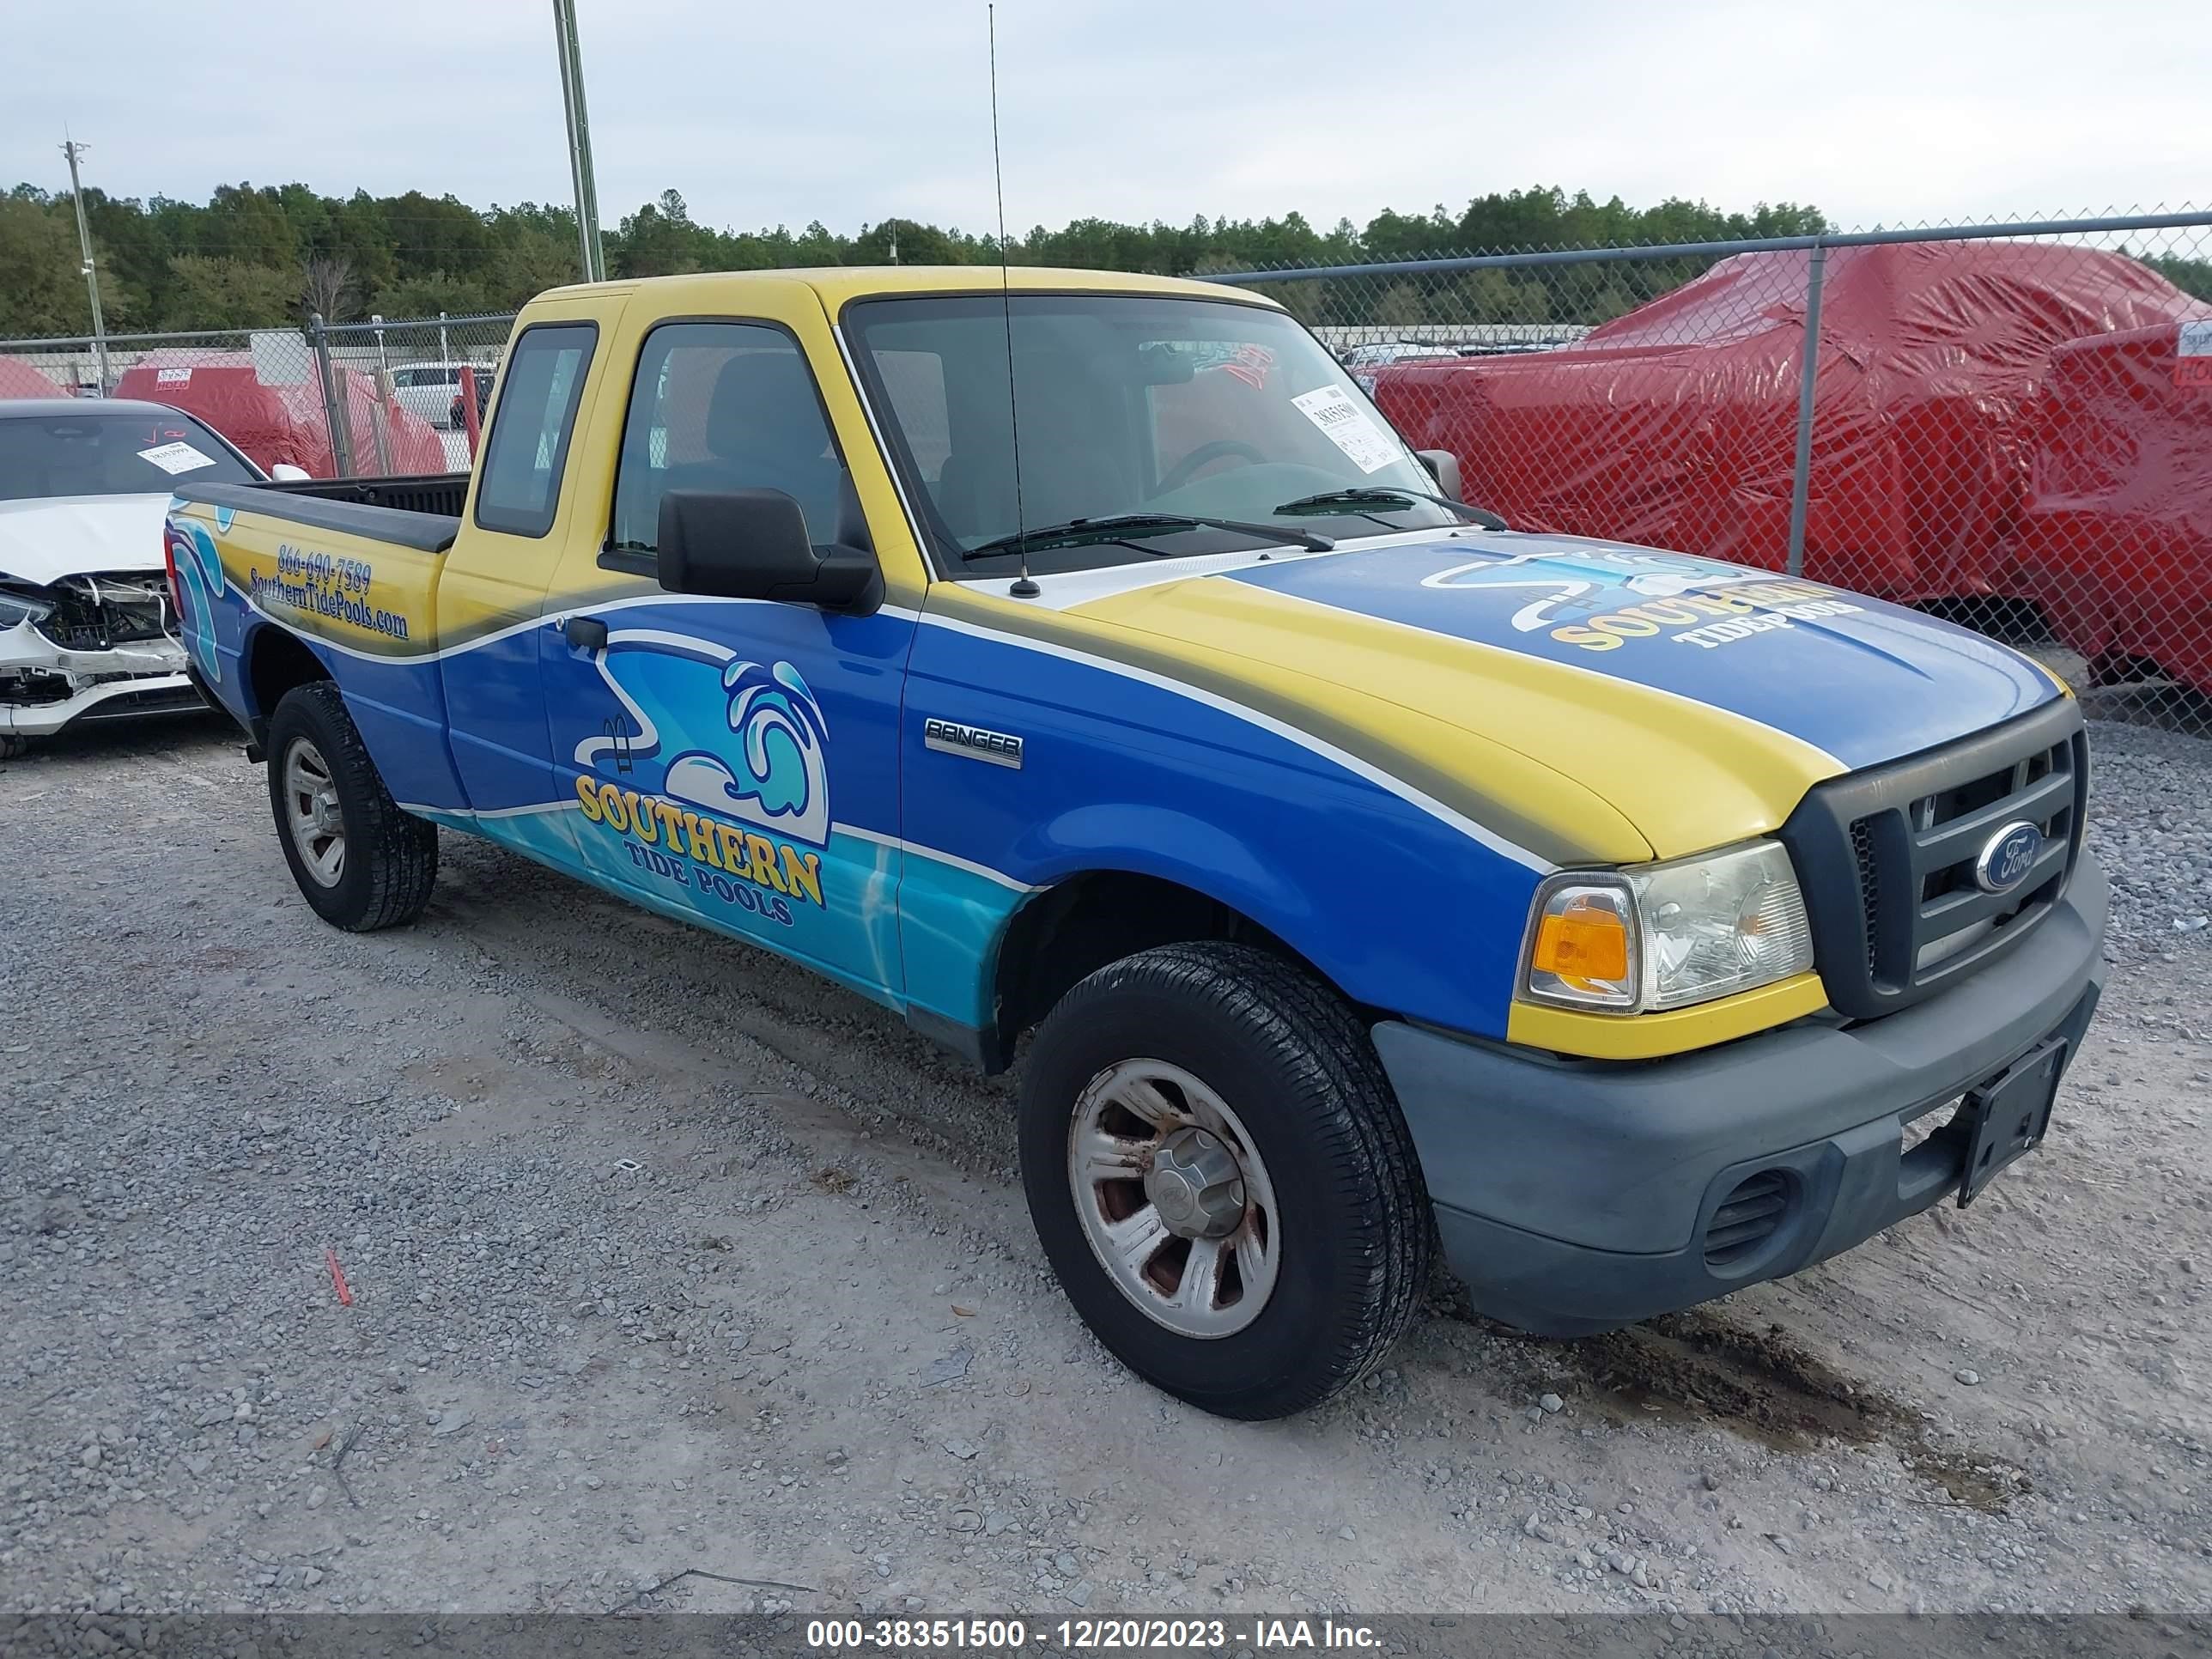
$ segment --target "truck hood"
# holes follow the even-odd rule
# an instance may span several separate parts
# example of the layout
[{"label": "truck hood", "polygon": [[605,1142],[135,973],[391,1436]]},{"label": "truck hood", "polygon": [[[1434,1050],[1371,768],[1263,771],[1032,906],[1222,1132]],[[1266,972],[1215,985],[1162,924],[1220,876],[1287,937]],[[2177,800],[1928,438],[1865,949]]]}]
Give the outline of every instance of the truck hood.
[{"label": "truck hood", "polygon": [[26,583],[46,586],[65,576],[90,573],[149,572],[164,568],[163,525],[170,495],[156,494],[0,501],[0,573]]},{"label": "truck hood", "polygon": [[1069,598],[1062,614],[1109,625],[1218,690],[1224,687],[1449,799],[1556,861],[1678,856],[1772,830],[1820,779],[1875,765],[1979,731],[2066,694],[2062,684],[2031,660],[1961,628],[1825,585],[1662,550],[1579,538],[1490,533],[1447,534],[1310,555],[1276,554],[1181,579],[1151,565],[1120,589]]}]

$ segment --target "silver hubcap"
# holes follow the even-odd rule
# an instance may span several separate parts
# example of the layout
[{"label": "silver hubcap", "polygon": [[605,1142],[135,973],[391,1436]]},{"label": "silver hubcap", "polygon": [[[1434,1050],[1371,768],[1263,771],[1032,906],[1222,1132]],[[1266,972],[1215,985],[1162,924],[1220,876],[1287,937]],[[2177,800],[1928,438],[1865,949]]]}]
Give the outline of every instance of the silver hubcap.
[{"label": "silver hubcap", "polygon": [[333,780],[327,764],[311,740],[296,738],[288,749],[283,763],[283,792],[289,830],[304,866],[319,885],[335,886],[343,875],[346,842],[343,821]]},{"label": "silver hubcap", "polygon": [[1072,1116],[1068,1170],[1077,1213],[1096,1255],[1121,1293],[1154,1321],[1182,1335],[1210,1339],[1231,1335],[1256,1319],[1273,1289],[1279,1263],[1280,1234],[1275,1201],[1263,1164],[1239,1119],[1212,1089],[1190,1073],[1160,1060],[1132,1060],[1100,1073],[1078,1097]]}]

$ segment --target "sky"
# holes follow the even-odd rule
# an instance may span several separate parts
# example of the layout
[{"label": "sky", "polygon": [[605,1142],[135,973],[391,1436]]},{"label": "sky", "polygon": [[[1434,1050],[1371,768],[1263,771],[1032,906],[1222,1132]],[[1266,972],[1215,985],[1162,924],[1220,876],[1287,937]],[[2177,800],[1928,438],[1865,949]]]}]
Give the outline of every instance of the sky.
[{"label": "sky", "polygon": [[[1653,5],[1464,0],[1002,0],[996,11],[1006,219],[1016,231],[1090,216],[1137,222],[1304,212],[1318,228],[1543,183],[1647,205],[1673,195],[1742,210],[1765,200],[1814,204],[1846,228],[2212,204],[2212,40],[2201,0],[1819,1]],[[18,64],[0,105],[0,182],[64,187],[64,129],[89,145],[85,179],[115,195],[204,199],[217,183],[303,181],[324,193],[449,193],[472,205],[570,199],[550,0],[392,0],[338,10],[264,0],[193,0],[189,28],[152,0],[0,0],[0,60]],[[842,232],[895,216],[987,231],[994,219],[983,0],[843,0],[802,6],[732,0],[576,0],[603,223],[673,186],[701,222],[738,230],[819,220]]]}]

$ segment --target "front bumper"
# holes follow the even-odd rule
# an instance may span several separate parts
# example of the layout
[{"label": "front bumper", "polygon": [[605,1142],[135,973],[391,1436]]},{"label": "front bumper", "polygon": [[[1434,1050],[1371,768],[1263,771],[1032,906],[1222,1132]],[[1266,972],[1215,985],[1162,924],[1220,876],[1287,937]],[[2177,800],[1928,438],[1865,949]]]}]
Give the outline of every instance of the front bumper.
[{"label": "front bumper", "polygon": [[[2099,1000],[2108,885],[2094,858],[2084,852],[2063,896],[2028,939],[1964,982],[1909,1009],[1852,1027],[1809,1020],[1695,1054],[1637,1064],[1559,1059],[1386,1021],[1372,1033],[1421,1157],[1443,1250],[1480,1311],[1540,1335],[1567,1337],[1608,1329],[1791,1273],[1845,1249],[1960,1188],[1964,1152],[1954,1138],[1936,1133],[1906,1152],[1904,1133],[2051,1037],[2065,1038],[2070,1060]],[[1775,1230],[1749,1252],[1711,1264],[1705,1243],[1715,1214],[1743,1182],[1770,1170],[1790,1199]]]},{"label": "front bumper", "polygon": [[[149,639],[99,650],[82,650],[57,646],[27,623],[0,630],[0,733],[26,736],[51,736],[80,719],[187,711],[200,706],[199,693],[186,672],[187,660],[183,647],[173,639]],[[66,687],[67,696],[21,701],[8,688],[27,682],[58,690]]]}]

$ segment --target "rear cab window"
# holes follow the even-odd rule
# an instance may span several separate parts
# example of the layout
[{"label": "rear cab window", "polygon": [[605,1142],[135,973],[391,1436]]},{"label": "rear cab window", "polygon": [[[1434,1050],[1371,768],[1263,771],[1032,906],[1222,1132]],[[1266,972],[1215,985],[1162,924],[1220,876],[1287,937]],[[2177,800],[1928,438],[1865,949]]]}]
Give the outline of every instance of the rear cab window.
[{"label": "rear cab window", "polygon": [[551,529],[586,379],[597,339],[597,325],[581,321],[540,324],[524,330],[510,356],[500,404],[485,449],[475,510],[476,526],[487,530],[541,538]]}]

